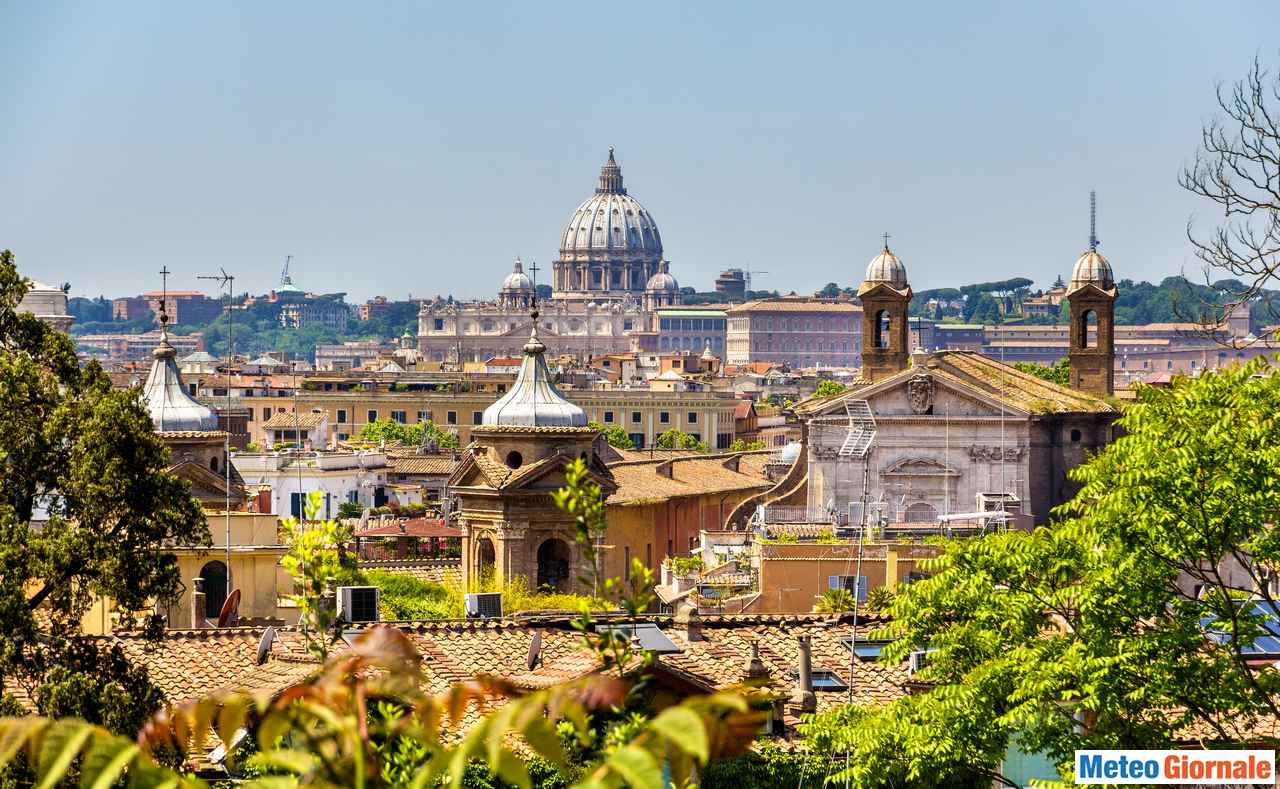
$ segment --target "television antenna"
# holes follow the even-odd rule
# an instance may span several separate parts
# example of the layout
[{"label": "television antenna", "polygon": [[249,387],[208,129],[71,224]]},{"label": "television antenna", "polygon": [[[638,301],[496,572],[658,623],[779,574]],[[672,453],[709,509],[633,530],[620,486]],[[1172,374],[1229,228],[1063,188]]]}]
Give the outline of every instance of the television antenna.
[{"label": "television antenna", "polygon": [[209,280],[216,281],[221,289],[226,290],[227,337],[227,362],[225,370],[226,418],[224,445],[225,499],[225,527],[227,579],[227,587],[232,589],[231,548],[232,541],[231,526],[231,474],[230,447],[230,419],[232,403],[231,369],[234,363],[233,346],[233,320],[234,276],[220,267],[217,275],[197,275],[197,280]]}]

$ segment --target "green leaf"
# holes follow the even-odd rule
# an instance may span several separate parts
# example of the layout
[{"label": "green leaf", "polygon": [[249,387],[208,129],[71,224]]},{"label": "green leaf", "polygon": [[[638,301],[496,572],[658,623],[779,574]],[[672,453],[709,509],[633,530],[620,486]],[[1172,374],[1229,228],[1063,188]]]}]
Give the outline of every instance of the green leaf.
[{"label": "green leaf", "polygon": [[614,752],[605,763],[606,767],[620,776],[632,789],[664,789],[662,771],[657,761],[651,753],[635,745],[627,745]]},{"label": "green leaf", "polygon": [[37,774],[40,779],[35,789],[49,789],[61,782],[79,752],[93,732],[93,727],[86,722],[76,719],[56,721],[46,735],[41,746]]},{"label": "green leaf", "polygon": [[81,764],[81,777],[80,786],[84,789],[108,789],[140,751],[138,745],[121,737],[97,737]]},{"label": "green leaf", "polygon": [[523,763],[510,750],[503,750],[498,755],[496,764],[490,764],[497,775],[505,782],[524,789],[532,789],[532,783],[528,772]]},{"label": "green leaf", "polygon": [[701,763],[706,763],[709,757],[709,743],[703,720],[693,711],[681,706],[674,706],[665,710],[650,722],[650,727],[674,746],[695,757]]},{"label": "green leaf", "polygon": [[23,718],[6,718],[0,721],[0,766],[8,765],[27,741],[41,732],[52,723],[47,718],[32,716]]},{"label": "green leaf", "polygon": [[314,757],[308,752],[296,749],[270,749],[255,754],[248,759],[247,764],[252,767],[267,769],[284,770],[300,776],[312,769],[315,763]]},{"label": "green leaf", "polygon": [[539,716],[528,721],[522,733],[523,737],[538,754],[557,767],[562,767],[566,762],[566,758],[561,741],[555,730],[544,717]]}]

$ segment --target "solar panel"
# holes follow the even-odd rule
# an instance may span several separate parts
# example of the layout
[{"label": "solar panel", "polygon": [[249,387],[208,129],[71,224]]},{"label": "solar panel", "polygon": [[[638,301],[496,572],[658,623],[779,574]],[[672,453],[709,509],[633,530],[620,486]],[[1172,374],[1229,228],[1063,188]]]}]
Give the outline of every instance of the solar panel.
[{"label": "solar panel", "polygon": [[665,654],[678,653],[683,651],[671,641],[661,630],[657,625],[650,623],[640,623],[629,624],[601,625],[596,628],[597,632],[612,632],[619,635],[628,635],[632,641],[642,649],[651,650],[658,654]]},{"label": "solar panel", "polygon": [[[1240,653],[1248,655],[1280,655],[1280,621],[1269,603],[1262,601],[1253,601],[1244,605],[1244,613],[1260,618],[1258,623],[1264,634],[1251,643],[1240,646]],[[1231,638],[1227,623],[1218,621],[1216,616],[1210,615],[1201,618],[1200,622],[1208,637],[1220,643],[1227,643]]]}]

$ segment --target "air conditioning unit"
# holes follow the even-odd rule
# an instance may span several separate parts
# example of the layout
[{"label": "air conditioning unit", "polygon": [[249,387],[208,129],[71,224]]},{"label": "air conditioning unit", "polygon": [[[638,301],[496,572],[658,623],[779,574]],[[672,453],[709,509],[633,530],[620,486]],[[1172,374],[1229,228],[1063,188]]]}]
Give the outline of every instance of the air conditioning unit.
[{"label": "air conditioning unit", "polygon": [[355,623],[376,622],[380,621],[379,611],[380,597],[380,588],[375,586],[342,586],[337,588],[337,616],[339,620],[348,623]]},{"label": "air conditioning unit", "polygon": [[501,596],[501,592],[492,592],[488,593],[479,593],[465,594],[464,599],[465,614],[469,618],[499,618],[503,617]]},{"label": "air conditioning unit", "polygon": [[909,653],[909,675],[914,675],[924,668],[927,664],[928,651],[924,650],[916,650]]}]

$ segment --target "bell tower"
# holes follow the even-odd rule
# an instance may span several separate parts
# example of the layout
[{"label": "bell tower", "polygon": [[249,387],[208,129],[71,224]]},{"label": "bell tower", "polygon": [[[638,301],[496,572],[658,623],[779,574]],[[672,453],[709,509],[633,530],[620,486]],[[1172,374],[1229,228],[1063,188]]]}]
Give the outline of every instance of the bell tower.
[{"label": "bell tower", "polygon": [[1089,248],[1076,260],[1066,295],[1069,304],[1070,322],[1068,354],[1071,386],[1078,390],[1101,396],[1111,395],[1114,390],[1114,304],[1117,294],[1110,263],[1096,250],[1099,243],[1096,233],[1096,193],[1090,192],[1090,227]]},{"label": "bell tower", "polygon": [[904,264],[890,251],[886,232],[884,248],[870,263],[857,293],[863,309],[862,328],[862,376],[871,381],[881,380],[907,368],[909,356],[908,306],[912,296]]}]

